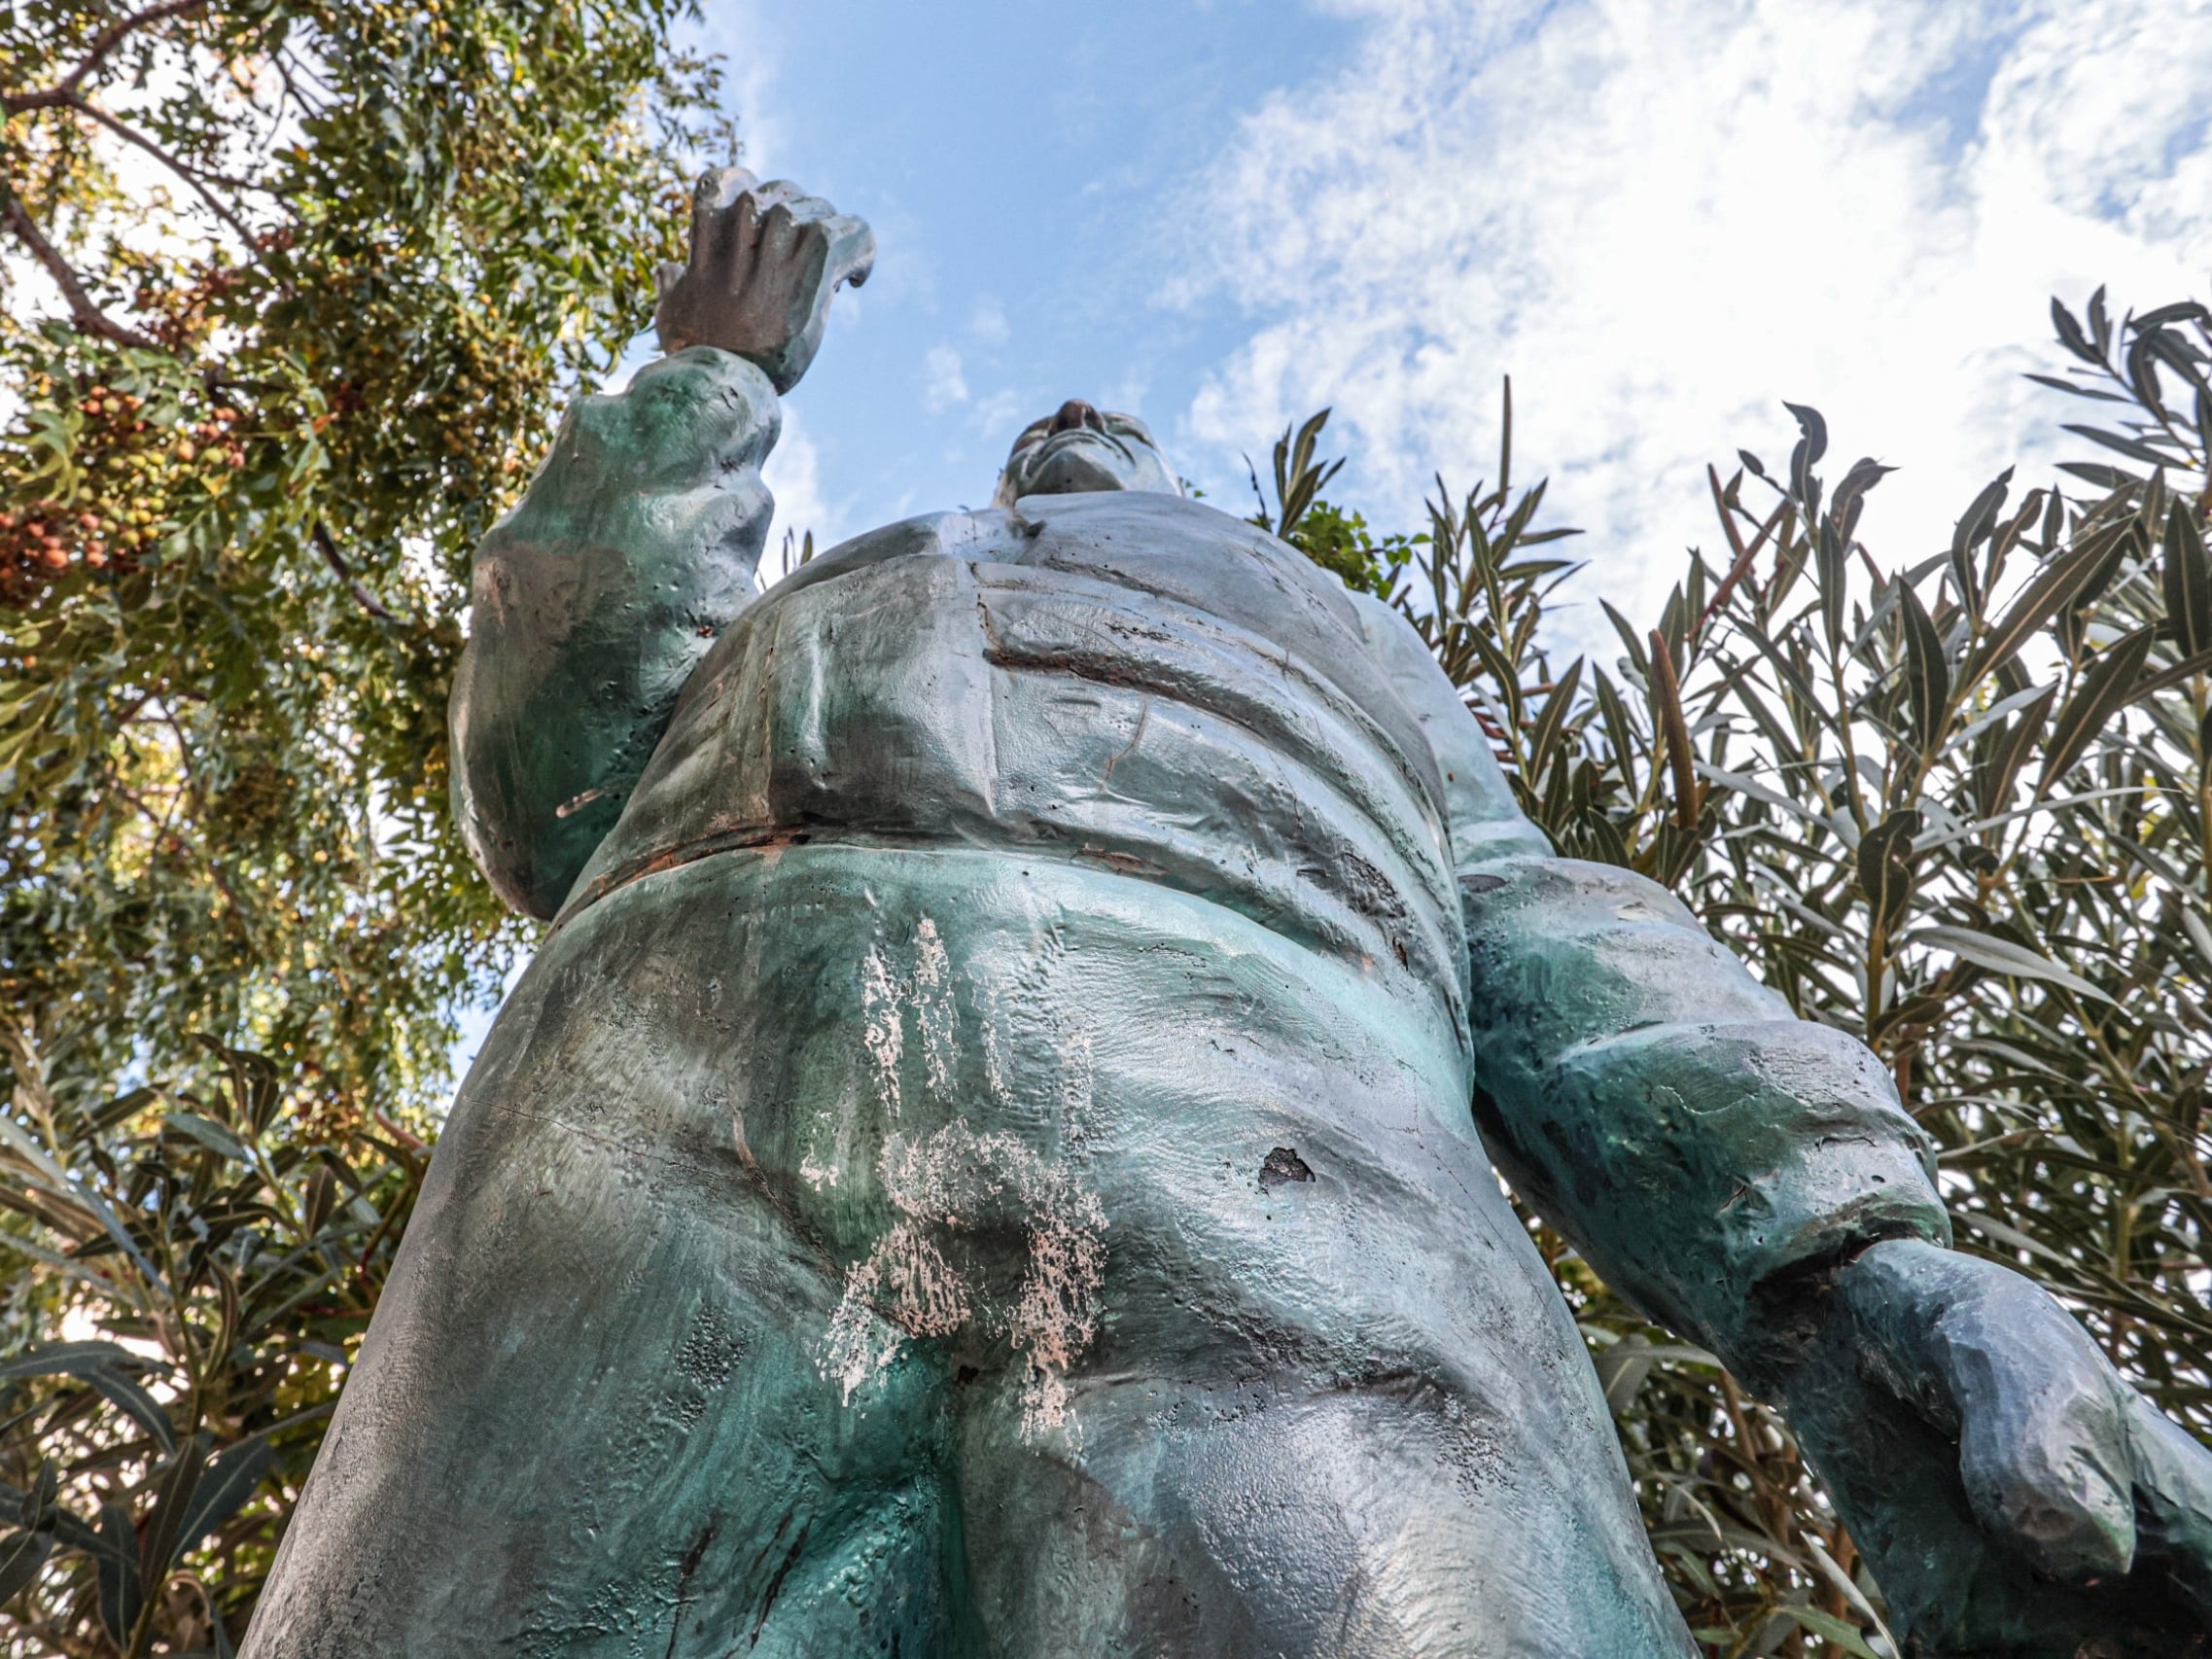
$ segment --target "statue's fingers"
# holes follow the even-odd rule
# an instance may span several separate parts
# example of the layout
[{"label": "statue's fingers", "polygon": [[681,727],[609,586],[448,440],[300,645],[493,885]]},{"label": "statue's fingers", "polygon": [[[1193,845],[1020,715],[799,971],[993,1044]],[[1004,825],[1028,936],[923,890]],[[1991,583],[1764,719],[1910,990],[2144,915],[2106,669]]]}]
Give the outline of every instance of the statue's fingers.
[{"label": "statue's fingers", "polygon": [[1954,1307],[1940,1321],[1943,1367],[1960,1417],[1960,1471],[1970,1505],[1984,1528],[2013,1541],[2038,1571],[2075,1582],[2125,1573],[2134,1558],[2136,1537],[2125,1391],[2087,1333],[2039,1288],[2010,1273],[1980,1262],[1980,1295]]},{"label": "statue's fingers", "polygon": [[804,190],[792,180],[779,179],[756,185],[751,190],[758,212],[764,216],[768,211],[779,204],[796,203],[807,198]]},{"label": "statue's fingers", "polygon": [[2130,1400],[2129,1424],[2141,1551],[2146,1563],[2162,1571],[2207,1622],[2212,1625],[2212,1453],[2139,1394]]},{"label": "statue's fingers", "polygon": [[703,179],[699,198],[707,204],[703,228],[694,230],[691,264],[712,273],[717,285],[727,282],[731,273],[740,268],[752,234],[753,214],[748,210],[753,176],[741,168],[722,169]]},{"label": "statue's fingers", "polygon": [[789,206],[794,222],[802,225],[826,223],[837,216],[837,211],[832,203],[823,196],[801,194],[796,194],[781,199]]},{"label": "statue's fingers", "polygon": [[758,184],[754,174],[740,166],[708,169],[696,180],[692,194],[691,245],[695,255],[710,249],[722,234],[728,207],[743,194]]},{"label": "statue's fingers", "polygon": [[759,180],[751,170],[741,165],[733,164],[709,169],[702,179],[702,188],[712,186],[714,204],[718,209],[726,209],[742,194],[759,189]]},{"label": "statue's fingers", "polygon": [[765,208],[758,221],[757,244],[759,260],[772,266],[789,261],[798,246],[801,227],[791,202],[788,199],[776,201]]},{"label": "statue's fingers", "polygon": [[856,288],[864,284],[871,273],[876,256],[876,246],[871,228],[866,221],[855,215],[839,214],[825,222],[828,243],[826,269],[832,290],[848,284]]},{"label": "statue's fingers", "polygon": [[871,228],[860,216],[840,213],[825,198],[811,195],[790,203],[800,235],[813,247],[820,249],[821,266],[829,292],[846,285],[860,286],[872,270],[876,248]]}]

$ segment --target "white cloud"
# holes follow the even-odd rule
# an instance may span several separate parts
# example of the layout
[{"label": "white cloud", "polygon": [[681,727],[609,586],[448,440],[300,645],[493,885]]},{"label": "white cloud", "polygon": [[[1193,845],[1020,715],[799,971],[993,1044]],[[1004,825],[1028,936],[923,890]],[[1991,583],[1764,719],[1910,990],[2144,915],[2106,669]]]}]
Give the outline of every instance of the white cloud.
[{"label": "white cloud", "polygon": [[782,437],[762,467],[762,477],[774,498],[775,508],[759,575],[764,586],[782,576],[781,553],[787,532],[800,540],[811,530],[818,550],[825,550],[849,534],[843,515],[824,493],[820,476],[820,452],[792,405],[787,401],[782,407]]},{"label": "white cloud", "polygon": [[1034,415],[1025,405],[1019,393],[1010,388],[1002,388],[977,400],[971,414],[970,425],[975,432],[988,442],[1011,445],[1013,440]]},{"label": "white cloud", "polygon": [[923,395],[925,407],[933,413],[969,401],[970,391],[964,375],[962,357],[956,350],[941,344],[930,348],[925,357],[926,381]]},{"label": "white cloud", "polygon": [[987,345],[1001,345],[1008,340],[1010,334],[1009,323],[1002,305],[995,297],[985,296],[974,302],[968,324],[969,333],[980,342]]},{"label": "white cloud", "polygon": [[1815,404],[1828,414],[1839,468],[1865,451],[1904,468],[1872,497],[1863,534],[1900,563],[1940,540],[1976,486],[2051,425],[2050,400],[2018,377],[2041,358],[2051,293],[2079,300],[2099,280],[2142,308],[2200,290],[2212,253],[2212,154],[2204,145],[2204,89],[2212,84],[2212,0],[1593,0],[1472,8],[1460,0],[1341,0],[1370,22],[1361,47],[1329,85],[1281,94],[1249,116],[1182,221],[1200,228],[1173,300],[1225,294],[1255,316],[1255,332],[1211,374],[1187,416],[1192,434],[1223,456],[1259,448],[1289,417],[1334,403],[1366,507],[1410,521],[1432,470],[1466,485],[1494,463],[1498,375],[1515,374],[1519,466],[1553,475],[1553,507],[1592,532],[1580,546],[1599,580],[1579,584],[1648,613],[1679,571],[1682,547],[1713,538],[1702,469],[1744,444],[1780,463],[1795,433],[1778,401]]}]

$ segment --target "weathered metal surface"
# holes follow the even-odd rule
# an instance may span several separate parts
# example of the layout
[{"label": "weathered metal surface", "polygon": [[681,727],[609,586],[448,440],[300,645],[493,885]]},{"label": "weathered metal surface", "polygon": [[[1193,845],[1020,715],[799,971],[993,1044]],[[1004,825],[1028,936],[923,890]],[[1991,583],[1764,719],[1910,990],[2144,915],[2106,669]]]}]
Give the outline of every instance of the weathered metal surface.
[{"label": "weathered metal surface", "polygon": [[456,815],[470,850],[504,900],[523,913],[549,920],[586,859],[618,819],[694,666],[750,597],[773,505],[757,472],[780,430],[779,405],[764,375],[744,359],[703,347],[649,365],[622,396],[579,397],[566,413],[548,459],[519,506],[487,536],[474,558],[470,648],[464,654],[451,703]]},{"label": "weathered metal surface", "polygon": [[1922,1140],[1862,1046],[1792,1017],[1668,895],[1626,870],[1561,860],[1520,813],[1480,731],[1407,623],[1246,523],[1180,497],[1141,427],[1073,403],[1024,435],[997,510],[913,518],[839,547],[741,606],[766,506],[755,473],[776,418],[758,371],[700,344],[578,413],[520,512],[491,538],[456,716],[464,822],[490,874],[524,908],[560,917],[474,1068],[248,1643],[253,1659],[406,1654],[1077,1656],[1684,1655],[1692,1650],[1645,1542],[1602,1400],[1570,1319],[1491,1174],[1492,1157],[1617,1287],[1788,1405],[1924,1654],[2182,1654],[2212,1609],[2212,1460],[2123,1387],[2061,1309],[2017,1275],[1951,1255]]}]

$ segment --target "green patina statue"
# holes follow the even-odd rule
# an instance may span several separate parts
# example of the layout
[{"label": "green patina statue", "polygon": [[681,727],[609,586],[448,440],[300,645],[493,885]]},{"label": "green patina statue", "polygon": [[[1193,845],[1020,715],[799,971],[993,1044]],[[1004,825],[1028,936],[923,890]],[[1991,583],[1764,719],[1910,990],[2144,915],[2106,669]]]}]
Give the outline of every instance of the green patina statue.
[{"label": "green patina statue", "polygon": [[1869,1050],[1788,1013],[1664,891],[1623,869],[1562,860],[1520,814],[1478,727],[1406,622],[1251,526],[1185,498],[1141,424],[1074,401],[1020,435],[991,511],[916,517],[847,543],[755,594],[770,503],[757,472],[838,284],[866,275],[866,226],[735,169],[702,181],[690,264],[665,286],[661,359],[619,396],[579,399],[528,498],[483,544],[452,726],[463,830],[501,894],[554,926],[460,1092],[405,1245],[246,1644],[252,1659],[467,1655],[1642,1659],[1696,1651],[1660,1579],[1579,1334],[1492,1175],[1493,1164],[1622,1291],[1783,1405],[1878,1573],[1909,1649],[1926,1655],[2201,1654],[2212,1612],[2212,1457],[2125,1387],[2060,1306],[2004,1268],[1952,1253],[1926,1147]]}]

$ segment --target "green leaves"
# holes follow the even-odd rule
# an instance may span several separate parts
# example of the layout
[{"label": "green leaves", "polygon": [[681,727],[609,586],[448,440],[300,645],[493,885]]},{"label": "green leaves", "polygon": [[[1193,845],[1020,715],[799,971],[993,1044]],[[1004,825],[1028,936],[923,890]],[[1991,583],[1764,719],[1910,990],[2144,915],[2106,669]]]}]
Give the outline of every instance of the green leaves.
[{"label": "green leaves", "polygon": [[[232,1617],[249,1606],[286,1505],[315,1451],[350,1348],[362,1333],[422,1177],[421,1145],[404,1132],[350,1136],[338,1147],[304,1138],[299,1120],[273,1110],[247,1140],[257,1102],[281,1101],[294,1090],[263,1055],[226,1049],[228,1087],[197,1097],[141,1088],[95,1106],[69,1106],[38,1083],[48,1069],[36,1044],[15,1033],[16,1111],[1,1118],[19,1165],[42,1171],[42,1185],[0,1186],[28,1227],[2,1237],[20,1297],[35,1297],[49,1272],[75,1315],[113,1336],[33,1346],[0,1358],[0,1457],[22,1486],[33,1539],[0,1538],[0,1561],[38,1562],[49,1571],[34,1593],[101,1622],[112,1643],[126,1649],[171,1613],[160,1590],[191,1560]],[[55,1209],[48,1190],[75,1193],[77,1209]],[[114,1240],[94,1214],[111,1216],[122,1237]]]},{"label": "green leaves", "polygon": [[[128,1066],[192,1071],[192,1036],[314,1061],[323,1091],[348,1112],[435,1098],[455,1003],[489,988],[513,938],[447,831],[444,720],[469,548],[528,478],[561,402],[612,363],[650,310],[653,260],[673,250],[694,145],[727,154],[712,70],[673,48],[666,0],[446,0],[440,5],[218,4],[123,13],[86,0],[30,0],[9,38],[10,95],[62,85],[103,29],[123,31],[75,88],[107,119],[38,99],[9,119],[21,204],[96,308],[0,315],[0,378],[20,392],[0,454],[0,997],[48,1028],[63,1089],[98,1089]],[[177,163],[164,189],[116,190],[119,165],[161,167],[115,125],[155,137]],[[158,252],[118,255],[93,225]]]},{"label": "green leaves", "polygon": [[1874,929],[1878,936],[1891,934],[1907,912],[1914,881],[1914,838],[1922,829],[1923,815],[1916,809],[1907,807],[1891,814],[1860,839],[1856,860],[1859,884],[1868,900]]},{"label": "green leaves", "polygon": [[1990,534],[2009,488],[2014,470],[2009,468],[1980,493],[1956,524],[1950,549],[1952,577],[1964,604],[1970,612],[1980,610],[1982,598],[1972,553]]},{"label": "green leaves", "polygon": [[63,1375],[85,1379],[131,1418],[166,1452],[174,1450],[176,1443],[166,1412],[130,1373],[147,1368],[146,1360],[114,1343],[93,1341],[39,1345],[0,1362],[0,1383],[25,1377]]},{"label": "green leaves", "polygon": [[2001,618],[1979,639],[1969,653],[1962,677],[1971,684],[2005,664],[2063,609],[2099,591],[2124,550],[2125,524],[2108,524],[2093,532],[2047,562],[2017,595]]},{"label": "green leaves", "polygon": [[1274,474],[1279,505],[1272,523],[1262,523],[1280,537],[1290,538],[1321,491],[1345,464],[1343,458],[1321,465],[1314,460],[1318,438],[1332,412],[1325,407],[1313,415],[1293,435],[1287,427],[1274,448]]},{"label": "green leaves", "polygon": [[1942,741],[1949,722],[1951,682],[1950,667],[1941,641],[1918,597],[1909,583],[1899,583],[1899,603],[1905,619],[1908,680],[1913,716],[1913,740],[1923,757],[1934,757]]},{"label": "green leaves", "polygon": [[[5,30],[11,219],[26,216],[74,288],[17,285],[0,327],[0,1249],[14,1277],[0,1388],[0,1478],[29,1492],[43,1469],[63,1471],[43,1522],[0,1538],[0,1570],[32,1628],[72,1652],[226,1650],[242,1622],[411,1200],[460,1006],[492,992],[519,937],[474,875],[448,828],[445,720],[470,547],[528,479],[565,400],[605,371],[651,311],[655,260],[676,253],[687,179],[734,151],[711,67],[675,47],[673,0],[219,1],[187,7],[21,0]],[[0,229],[10,258],[47,262],[15,229]],[[63,1323],[114,1342],[53,1347]],[[207,1594],[169,1594],[180,1562]],[[101,115],[43,94],[66,85]]]},{"label": "green leaves", "polygon": [[172,1536],[170,1560],[196,1547],[213,1532],[231,1519],[254,1497],[278,1461],[268,1435],[263,1433],[236,1443],[208,1460],[192,1490]]},{"label": "green leaves", "polygon": [[1993,819],[2006,811],[2012,801],[2016,782],[2026,761],[2036,753],[2050,713],[2060,688],[2055,683],[2038,689],[2032,687],[2002,703],[2019,706],[2012,720],[1986,725],[1977,745],[1969,782],[1977,818]]},{"label": "green leaves", "polygon": [[2142,692],[2139,681],[2157,631],[2148,625],[2121,639],[2100,655],[2083,677],[2079,688],[2060,710],[2053,727],[2036,790],[2038,797],[2048,794],[2053,785],[2067,772],[2117,714]]},{"label": "green leaves", "polygon": [[54,1537],[52,1530],[26,1530],[18,1531],[0,1538],[0,1606],[4,1606],[33,1580],[53,1547]]},{"label": "green leaves", "polygon": [[2162,572],[2162,588],[2169,625],[2182,653],[2189,656],[2212,649],[2212,567],[2196,513],[2192,504],[2178,500],[2173,504],[2166,527]]},{"label": "green leaves", "polygon": [[1344,466],[1343,458],[1323,463],[1315,459],[1317,441],[1332,411],[1323,408],[1294,430],[1286,428],[1274,449],[1274,478],[1277,505],[1270,511],[1254,471],[1250,477],[1258,507],[1249,521],[1276,534],[1355,590],[1389,599],[1412,554],[1414,539],[1397,534],[1376,541],[1361,514],[1348,512],[1320,498],[1319,493]]},{"label": "green leaves", "polygon": [[1972,930],[1944,926],[1931,926],[1914,931],[1904,941],[1946,950],[1989,971],[2005,976],[2037,979],[2063,986],[2079,996],[2111,1004],[2115,998],[2094,984],[2046,957],[2016,943]]},{"label": "green leaves", "polygon": [[100,1505],[94,1554],[99,1616],[111,1641],[119,1646],[131,1641],[144,1603],[144,1584],[139,1552],[129,1510],[120,1503],[105,1502]]}]

